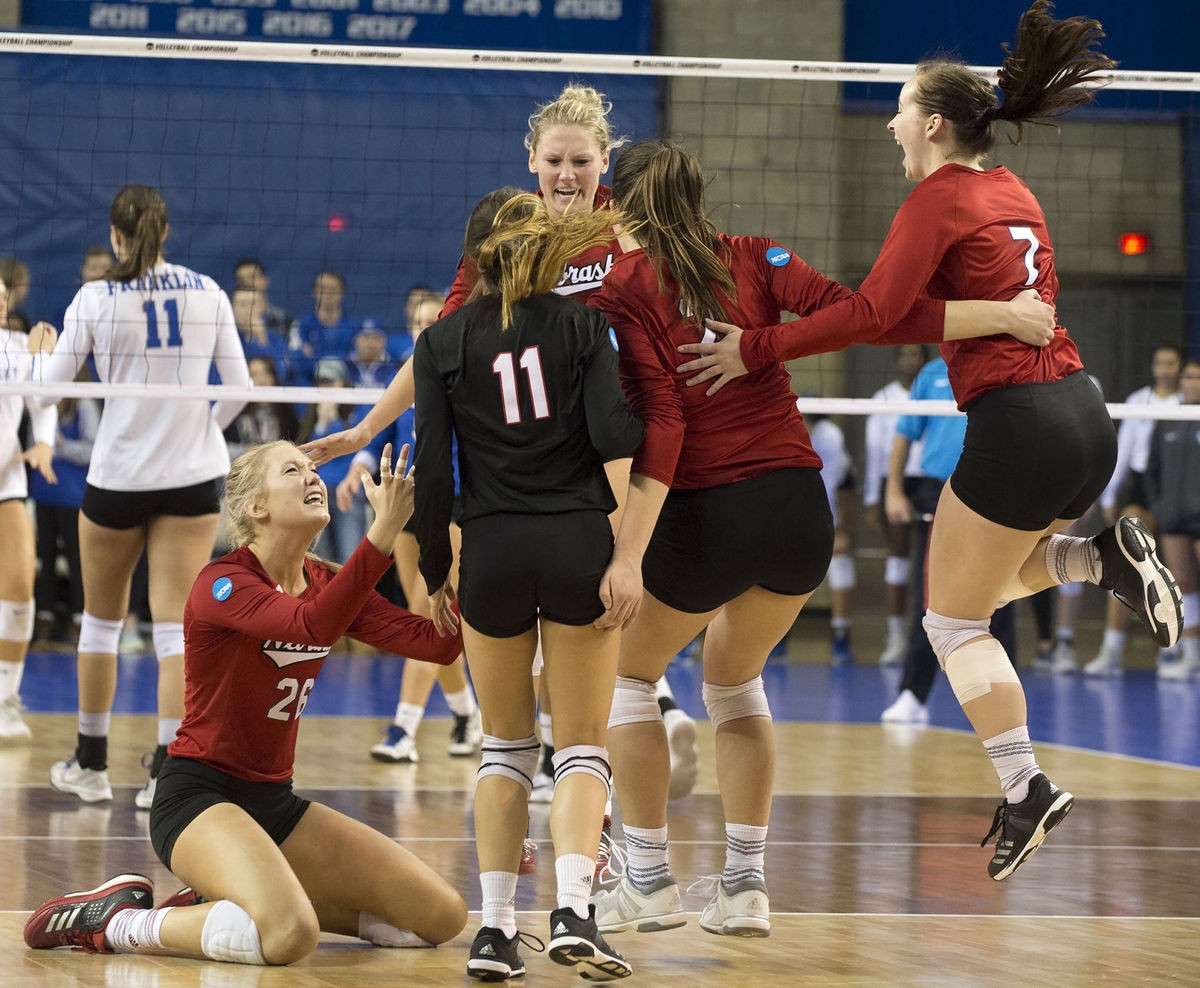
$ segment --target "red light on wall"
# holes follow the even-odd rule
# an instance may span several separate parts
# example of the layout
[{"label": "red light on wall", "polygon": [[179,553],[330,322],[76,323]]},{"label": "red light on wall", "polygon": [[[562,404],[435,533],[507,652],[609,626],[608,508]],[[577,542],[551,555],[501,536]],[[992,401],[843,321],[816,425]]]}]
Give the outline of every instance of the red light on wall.
[{"label": "red light on wall", "polygon": [[327,226],[330,233],[337,233],[345,231],[349,225],[348,219],[345,215],[338,213],[334,213],[328,217]]},{"label": "red light on wall", "polygon": [[1124,232],[1119,235],[1119,249],[1122,254],[1128,256],[1141,255],[1147,253],[1150,247],[1150,238],[1148,234],[1140,232]]}]

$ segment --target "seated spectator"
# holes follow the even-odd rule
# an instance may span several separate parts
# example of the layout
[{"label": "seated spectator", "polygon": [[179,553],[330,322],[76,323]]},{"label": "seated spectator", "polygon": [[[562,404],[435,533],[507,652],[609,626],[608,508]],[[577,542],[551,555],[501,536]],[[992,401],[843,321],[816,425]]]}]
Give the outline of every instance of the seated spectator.
[{"label": "seated spectator", "polygon": [[313,287],[314,311],[298,318],[290,327],[289,342],[292,383],[310,384],[315,380],[315,369],[318,361],[327,357],[343,359],[350,350],[351,341],[358,328],[357,321],[346,315],[344,310],[345,282],[340,274],[330,271],[321,271],[315,278]]},{"label": "seated spectator", "polygon": [[15,258],[5,258],[0,261],[0,281],[6,285],[8,290],[8,330],[28,335],[32,323],[20,308],[28,294],[30,286],[30,273],[26,264]]},{"label": "seated spectator", "polygon": [[385,389],[400,366],[390,358],[387,347],[388,335],[374,320],[364,320],[362,328],[355,335],[352,342],[352,348],[347,360],[350,386]]},{"label": "seated spectator", "polygon": [[277,333],[286,338],[290,327],[291,321],[284,310],[280,307],[271,303],[269,296],[269,278],[261,262],[256,258],[244,258],[235,265],[235,289],[247,289],[256,293],[260,298],[264,322],[269,331]]},{"label": "seated spectator", "polygon": [[253,289],[235,288],[230,300],[246,360],[256,357],[263,357],[275,363],[276,383],[288,380],[287,363],[289,354],[287,340],[285,336],[269,327],[265,315],[265,297]]},{"label": "seated spectator", "polygon": [[[299,436],[299,424],[294,405],[289,403],[267,402],[252,402],[244,408],[225,431],[231,459],[236,459],[251,447],[279,440],[296,441]],[[276,362],[265,356],[248,357],[247,363],[251,380],[255,387],[274,387],[280,385]]]},{"label": "seated spectator", "polygon": [[388,351],[391,358],[401,363],[408,359],[421,332],[439,318],[446,301],[445,294],[434,290],[426,286],[420,285],[410,289],[406,296],[405,308],[406,326],[404,330],[391,333],[388,340]]}]

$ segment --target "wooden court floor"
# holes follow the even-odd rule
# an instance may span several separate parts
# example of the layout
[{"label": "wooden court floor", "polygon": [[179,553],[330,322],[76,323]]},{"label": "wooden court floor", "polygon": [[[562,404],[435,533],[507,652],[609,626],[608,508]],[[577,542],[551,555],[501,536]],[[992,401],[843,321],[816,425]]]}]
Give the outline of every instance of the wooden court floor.
[{"label": "wooden court floor", "polygon": [[[1200,769],[1039,744],[1041,767],[1078,796],[1075,810],[1042,850],[1008,882],[996,884],[985,876],[989,852],[978,847],[995,811],[995,776],[973,737],[959,731],[841,724],[780,723],[777,786],[767,856],[773,927],[769,940],[740,940],[707,935],[695,924],[706,895],[684,896],[691,922],[679,931],[612,938],[634,965],[633,983],[648,985],[983,985],[1200,984]],[[0,986],[119,986],[123,988],[461,985],[478,912],[458,940],[435,950],[389,951],[330,936],[307,960],[288,968],[260,969],[188,960],[25,950],[20,933],[28,911],[53,894],[92,887],[117,872],[138,871],[152,876],[162,897],[178,885],[154,857],[146,836],[146,814],[134,811],[133,796],[145,776],[137,763],[153,720],[134,715],[115,717],[109,766],[117,797],[109,806],[86,806],[47,787],[48,766],[73,746],[73,715],[29,714],[36,743],[0,749]],[[296,788],[395,837],[447,875],[476,909],[479,902],[471,831],[473,761],[449,759],[442,745],[448,722],[427,719],[421,733],[422,761],[416,766],[385,766],[365,757],[379,726],[374,718],[312,717],[302,725]],[[682,885],[720,870],[723,844],[708,724],[700,724],[702,773],[694,794],[671,805],[672,866]],[[517,904],[523,928],[545,939],[555,880],[545,807],[533,807],[532,830],[541,847],[539,872],[521,879]],[[527,986],[578,984],[575,973],[525,950]]]}]

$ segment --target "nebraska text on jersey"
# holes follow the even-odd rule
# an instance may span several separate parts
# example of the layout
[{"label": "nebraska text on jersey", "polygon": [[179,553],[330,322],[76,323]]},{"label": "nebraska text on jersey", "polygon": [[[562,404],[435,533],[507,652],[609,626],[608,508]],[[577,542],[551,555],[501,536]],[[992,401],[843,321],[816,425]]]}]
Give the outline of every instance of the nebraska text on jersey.
[{"label": "nebraska text on jersey", "polygon": [[605,257],[588,264],[567,264],[561,280],[555,290],[557,294],[570,295],[584,291],[594,290],[600,287],[605,277],[611,269],[614,261],[614,254],[610,251]]},{"label": "nebraska text on jersey", "polygon": [[280,668],[317,658],[325,658],[331,650],[331,646],[323,646],[286,642],[275,640],[263,641],[262,651]]}]

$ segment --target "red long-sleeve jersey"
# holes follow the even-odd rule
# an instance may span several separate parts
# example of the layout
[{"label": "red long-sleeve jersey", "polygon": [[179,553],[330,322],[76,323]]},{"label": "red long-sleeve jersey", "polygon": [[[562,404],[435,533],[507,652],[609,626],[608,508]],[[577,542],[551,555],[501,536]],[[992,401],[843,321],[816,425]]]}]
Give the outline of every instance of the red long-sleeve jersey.
[{"label": "red long-sleeve jersey", "polygon": [[280,590],[250,549],[242,547],[206,566],[196,580],[185,607],[185,712],[182,725],[168,750],[171,755],[196,760],[247,781],[279,782],[291,778],[299,719],[318,674],[333,644],[344,634],[389,652],[448,665],[462,651],[461,637],[439,637],[432,622],[389,603],[372,589],[391,562],[364,539],[337,575],[316,560],[304,560],[308,587],[296,598]]},{"label": "red long-sleeve jersey", "polygon": [[[983,171],[948,163],[920,182],[900,207],[873,268],[858,291],[840,303],[795,322],[775,325],[742,334],[741,353],[747,369],[802,355],[813,336],[842,335],[870,341],[900,320],[922,293],[944,300],[1008,300],[1032,286],[1051,305],[1058,291],[1052,247],[1042,210],[1028,186],[1004,167]],[[986,391],[1013,384],[1060,380],[1083,366],[1076,348],[1063,327],[1057,325],[1052,343],[1040,349],[1004,335],[941,343],[954,395],[961,408]]]}]

